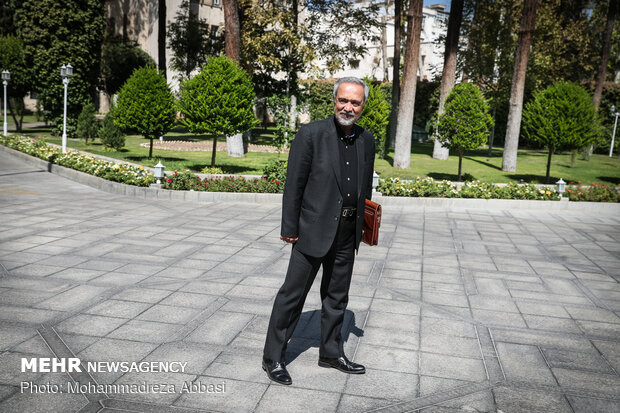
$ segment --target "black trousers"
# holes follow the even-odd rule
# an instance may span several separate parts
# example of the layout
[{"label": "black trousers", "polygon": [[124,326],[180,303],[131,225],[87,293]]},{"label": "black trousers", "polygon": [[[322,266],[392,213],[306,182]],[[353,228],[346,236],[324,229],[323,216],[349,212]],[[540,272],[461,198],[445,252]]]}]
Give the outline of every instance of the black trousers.
[{"label": "black trousers", "polygon": [[341,330],[348,301],[348,296],[355,255],[355,217],[341,217],[335,239],[327,254],[323,257],[311,257],[300,252],[293,246],[285,281],[276,296],[269,324],[264,350],[264,358],[268,360],[284,362],[287,344],[291,337],[299,320],[306,297],[312,285],[320,266],[324,266],[320,292],[322,304],[321,315],[321,337],[319,353],[321,357],[337,358],[344,354]]}]

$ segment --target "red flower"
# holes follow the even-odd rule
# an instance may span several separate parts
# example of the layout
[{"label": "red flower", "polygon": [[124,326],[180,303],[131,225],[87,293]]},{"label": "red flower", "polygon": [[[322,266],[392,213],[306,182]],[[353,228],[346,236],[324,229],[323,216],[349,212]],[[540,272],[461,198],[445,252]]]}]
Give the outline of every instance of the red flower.
[{"label": "red flower", "polygon": [[276,181],[276,184],[279,185],[281,183],[278,181]]},{"label": "red flower", "polygon": [[167,183],[168,181],[168,183],[172,183],[172,179],[168,179]]}]

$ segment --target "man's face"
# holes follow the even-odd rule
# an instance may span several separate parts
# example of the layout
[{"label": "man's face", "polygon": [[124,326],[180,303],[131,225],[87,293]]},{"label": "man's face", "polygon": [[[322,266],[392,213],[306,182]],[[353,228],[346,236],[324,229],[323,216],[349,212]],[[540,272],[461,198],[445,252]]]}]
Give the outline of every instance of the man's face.
[{"label": "man's face", "polygon": [[354,124],[360,116],[364,105],[364,86],[354,83],[342,83],[337,90],[334,109],[336,121],[343,126],[350,126]]}]

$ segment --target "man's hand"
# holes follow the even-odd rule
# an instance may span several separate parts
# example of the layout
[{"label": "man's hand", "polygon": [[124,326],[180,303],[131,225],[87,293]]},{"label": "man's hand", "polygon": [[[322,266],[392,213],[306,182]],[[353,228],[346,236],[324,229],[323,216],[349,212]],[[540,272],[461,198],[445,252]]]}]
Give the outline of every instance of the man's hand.
[{"label": "man's hand", "polygon": [[280,236],[280,239],[288,243],[292,243],[293,244],[297,242],[298,241],[298,237],[288,237]]}]

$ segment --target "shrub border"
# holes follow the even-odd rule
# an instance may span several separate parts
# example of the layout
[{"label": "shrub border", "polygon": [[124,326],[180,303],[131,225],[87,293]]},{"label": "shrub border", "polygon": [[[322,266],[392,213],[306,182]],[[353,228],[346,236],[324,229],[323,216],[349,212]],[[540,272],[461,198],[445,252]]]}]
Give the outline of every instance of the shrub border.
[{"label": "shrub border", "polygon": [[[283,194],[208,192],[167,190],[149,187],[139,187],[110,181],[78,171],[63,167],[4,146],[0,144],[0,151],[26,162],[30,165],[71,180],[112,194],[130,196],[141,199],[151,200],[155,199],[184,201],[200,203],[226,202],[270,203],[281,204]],[[460,208],[483,209],[513,209],[530,210],[591,212],[620,214],[620,203],[590,202],[569,202],[565,200],[558,202],[531,200],[451,198],[419,198],[384,196],[376,192],[372,195],[374,200],[385,206],[398,206],[418,208]]]}]

